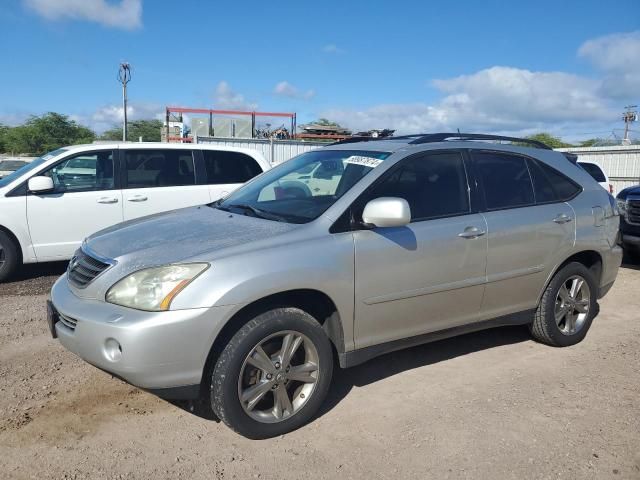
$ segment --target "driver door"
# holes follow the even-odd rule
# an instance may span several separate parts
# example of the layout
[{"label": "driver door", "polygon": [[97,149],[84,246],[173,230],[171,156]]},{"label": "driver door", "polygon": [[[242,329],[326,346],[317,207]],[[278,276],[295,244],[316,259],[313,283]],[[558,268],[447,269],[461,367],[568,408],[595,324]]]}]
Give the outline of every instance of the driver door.
[{"label": "driver door", "polygon": [[85,238],[95,232],[123,221],[122,200],[122,193],[116,184],[114,156],[112,150],[97,150],[71,155],[39,175],[52,177],[54,185],[54,191],[40,194],[29,193],[27,197],[27,219],[32,243],[38,261],[49,261],[70,259]]},{"label": "driver door", "polygon": [[[354,329],[356,348],[361,348],[454,327],[475,321],[479,318],[486,279],[487,243],[486,236],[487,226],[483,216],[472,211],[464,159],[458,151],[420,154],[404,160],[362,197],[361,209],[367,201],[380,197],[397,197],[406,199],[411,209],[411,223],[404,227],[363,229],[354,232],[355,258],[355,322]],[[466,233],[475,228],[479,235],[474,237]]]}]

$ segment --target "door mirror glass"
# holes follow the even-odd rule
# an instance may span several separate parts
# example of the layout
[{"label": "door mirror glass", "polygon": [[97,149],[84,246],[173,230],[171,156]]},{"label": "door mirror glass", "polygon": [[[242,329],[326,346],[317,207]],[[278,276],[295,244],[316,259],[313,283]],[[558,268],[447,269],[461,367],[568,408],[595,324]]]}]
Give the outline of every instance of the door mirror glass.
[{"label": "door mirror glass", "polygon": [[28,191],[35,193],[41,193],[52,192],[54,189],[54,184],[52,178],[45,176],[36,176],[29,179],[28,184]]},{"label": "door mirror glass", "polygon": [[396,227],[405,226],[409,224],[411,220],[411,211],[408,203],[404,198],[390,197],[381,197],[372,200],[367,203],[363,211],[362,217],[365,224],[370,224],[379,227]]}]

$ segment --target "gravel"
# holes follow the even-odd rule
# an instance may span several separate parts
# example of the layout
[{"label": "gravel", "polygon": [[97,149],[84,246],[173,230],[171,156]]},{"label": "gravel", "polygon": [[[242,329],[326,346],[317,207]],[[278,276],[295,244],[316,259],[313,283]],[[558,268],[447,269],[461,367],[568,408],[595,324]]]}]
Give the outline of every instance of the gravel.
[{"label": "gravel", "polygon": [[601,311],[585,341],[572,348],[556,349],[533,342],[524,328],[501,328],[447,340],[390,354],[349,370],[338,371],[326,405],[316,421],[290,434],[266,441],[251,441],[238,436],[222,425],[191,412],[188,404],[169,403],[117,380],[78,359],[49,337],[45,321],[45,302],[50,285],[65,268],[63,264],[34,268],[14,282],[0,286],[0,478],[113,479],[208,479],[359,478],[624,479],[640,479],[640,267],[629,265],[622,269],[613,290],[601,302]]}]

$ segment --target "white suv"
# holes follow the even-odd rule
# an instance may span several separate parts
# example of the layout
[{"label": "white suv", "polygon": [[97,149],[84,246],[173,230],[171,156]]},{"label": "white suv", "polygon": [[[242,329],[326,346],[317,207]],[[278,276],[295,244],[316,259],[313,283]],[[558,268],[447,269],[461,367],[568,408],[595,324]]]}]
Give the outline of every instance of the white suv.
[{"label": "white suv", "polygon": [[179,208],[209,203],[226,195],[248,180],[270,168],[269,164],[259,152],[247,149],[200,145],[153,143],[113,143],[72,146],[59,149],[47,154],[0,180],[0,281],[6,279],[23,263],[34,263],[70,259],[85,237],[95,232],[118,223],[144,216]]}]

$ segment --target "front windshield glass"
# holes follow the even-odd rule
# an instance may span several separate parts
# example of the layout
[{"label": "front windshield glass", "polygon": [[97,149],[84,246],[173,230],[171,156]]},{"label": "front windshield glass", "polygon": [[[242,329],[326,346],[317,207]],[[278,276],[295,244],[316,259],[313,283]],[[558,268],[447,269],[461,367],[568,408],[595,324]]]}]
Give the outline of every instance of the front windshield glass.
[{"label": "front windshield glass", "polygon": [[317,218],[367,174],[389,156],[390,152],[378,152],[354,150],[317,150],[302,154],[268,171],[234,192],[227,198],[211,205],[217,208],[226,211],[291,223],[307,223]]},{"label": "front windshield glass", "polygon": [[10,174],[0,179],[0,188],[4,187],[8,185],[15,180],[19,178],[23,175],[37,168],[47,161],[65,152],[67,149],[61,148],[50,152],[38,158],[27,164]]}]

